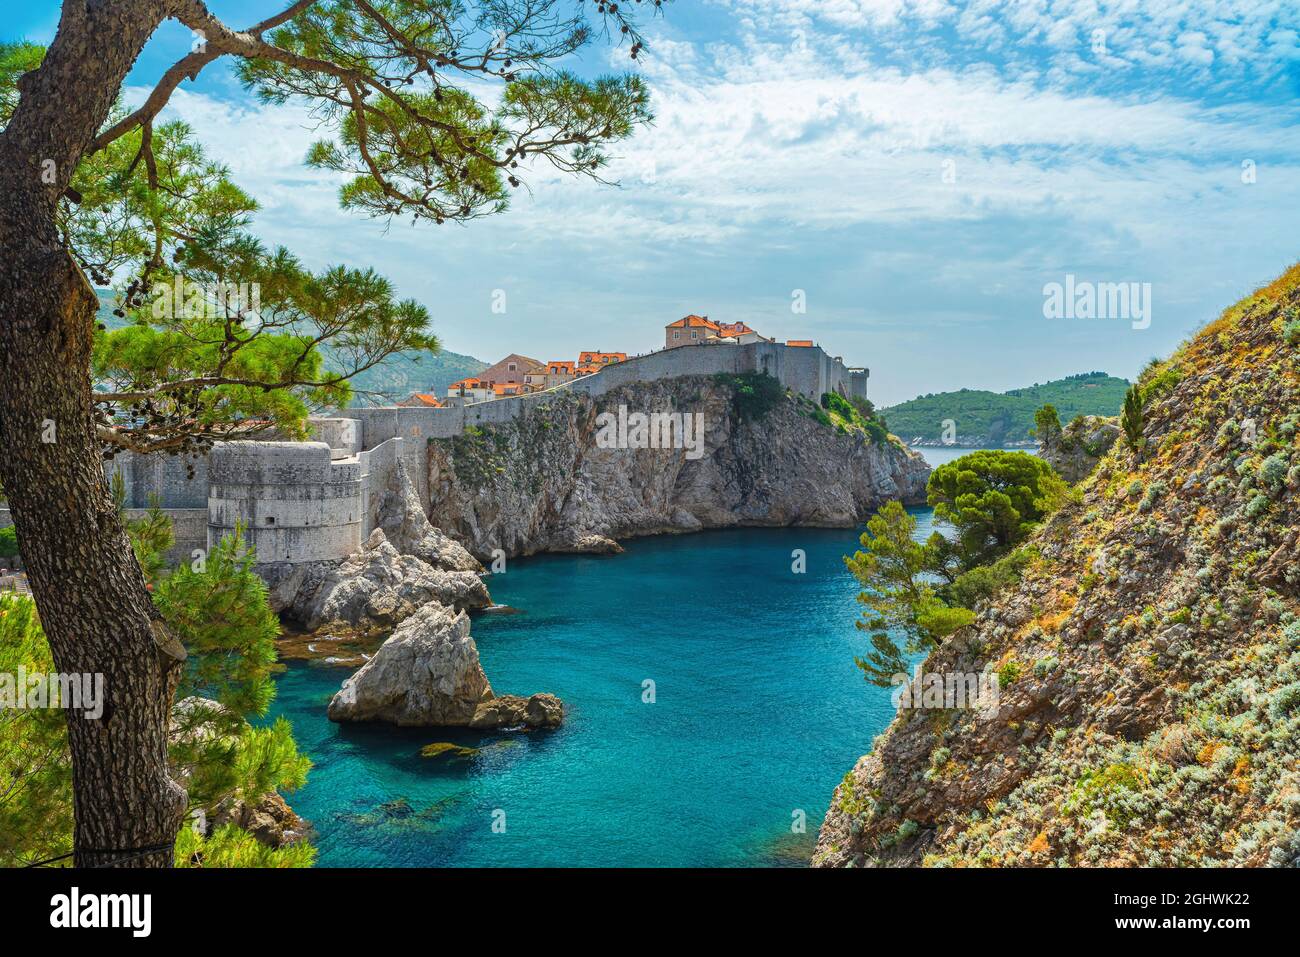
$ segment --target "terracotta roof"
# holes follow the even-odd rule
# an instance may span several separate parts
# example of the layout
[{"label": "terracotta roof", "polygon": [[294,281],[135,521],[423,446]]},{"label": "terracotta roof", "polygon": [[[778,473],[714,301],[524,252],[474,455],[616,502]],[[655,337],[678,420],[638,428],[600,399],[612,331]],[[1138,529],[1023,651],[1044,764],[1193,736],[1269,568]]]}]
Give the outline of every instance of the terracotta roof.
[{"label": "terracotta roof", "polygon": [[718,333],[719,337],[737,337],[746,333],[755,333],[755,330],[747,326],[742,320],[734,323],[717,323]]},{"label": "terracotta roof", "polygon": [[486,387],[484,383],[476,377],[468,377],[451,384],[451,388],[480,389]]},{"label": "terracotta roof", "polygon": [[788,340],[786,344],[789,346],[802,347],[812,347],[814,344],[812,340]]},{"label": "terracotta roof", "polygon": [[706,317],[692,314],[667,325],[666,328],[673,328],[696,327],[718,330],[720,326]]},{"label": "terracotta roof", "polygon": [[575,366],[575,362],[568,360],[551,361],[547,364],[549,373],[564,372],[573,373]]},{"label": "terracotta roof", "polygon": [[598,363],[603,364],[625,361],[627,357],[626,353],[622,352],[609,352],[585,351],[580,353],[578,364]]},{"label": "terracotta roof", "polygon": [[422,405],[433,407],[441,407],[442,403],[436,396],[425,393],[412,393],[408,400],[411,402],[417,402]]}]

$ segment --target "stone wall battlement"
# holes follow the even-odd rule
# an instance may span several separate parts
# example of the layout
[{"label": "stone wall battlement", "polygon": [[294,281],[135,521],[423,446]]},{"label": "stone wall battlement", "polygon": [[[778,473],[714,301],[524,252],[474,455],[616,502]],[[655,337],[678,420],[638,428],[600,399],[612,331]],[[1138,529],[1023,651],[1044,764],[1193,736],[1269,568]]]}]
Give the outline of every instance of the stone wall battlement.
[{"label": "stone wall battlement", "polygon": [[261,564],[340,560],[356,552],[377,524],[381,498],[400,463],[429,509],[428,441],[461,435],[467,427],[510,423],[535,403],[543,403],[560,391],[595,396],[642,382],[698,375],[767,373],[786,388],[816,400],[826,391],[866,397],[868,370],[849,368],[819,348],[759,342],[684,346],[637,356],[549,390],[452,408],[374,407],[351,409],[310,420],[314,441],[245,441],[216,443],[208,455],[194,458],[124,454],[105,465],[106,478],[120,474],[128,508],[141,509],[156,503],[177,521],[186,547],[196,545],[196,517],[206,507],[208,548],[241,525]]}]

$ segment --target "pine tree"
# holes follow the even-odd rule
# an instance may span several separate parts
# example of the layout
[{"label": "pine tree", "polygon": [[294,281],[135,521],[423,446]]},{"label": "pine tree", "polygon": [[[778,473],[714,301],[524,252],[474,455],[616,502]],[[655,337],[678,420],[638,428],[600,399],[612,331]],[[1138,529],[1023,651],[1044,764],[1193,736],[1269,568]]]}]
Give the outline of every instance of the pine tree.
[{"label": "pine tree", "polygon": [[1121,418],[1121,425],[1128,446],[1140,460],[1143,453],[1145,442],[1143,437],[1144,421],[1144,399],[1140,387],[1135,383],[1126,392]]}]

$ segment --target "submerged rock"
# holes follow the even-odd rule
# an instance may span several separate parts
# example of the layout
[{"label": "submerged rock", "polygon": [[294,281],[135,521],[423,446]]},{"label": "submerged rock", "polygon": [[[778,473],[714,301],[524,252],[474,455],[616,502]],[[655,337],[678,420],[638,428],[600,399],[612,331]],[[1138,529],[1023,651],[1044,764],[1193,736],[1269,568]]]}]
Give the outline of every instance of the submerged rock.
[{"label": "submerged rock", "polygon": [[437,742],[422,747],[420,752],[421,756],[428,758],[447,756],[454,758],[468,758],[477,755],[482,749],[458,745],[448,742]]},{"label": "submerged rock", "polygon": [[514,726],[557,727],[563,719],[563,706],[556,696],[541,693],[526,699],[515,695],[496,697],[483,671],[465,612],[430,603],[403,622],[369,662],[348,678],[329,704],[328,715],[332,721],[384,721],[401,726],[466,726],[487,730]]},{"label": "submerged rock", "polygon": [[527,698],[515,695],[495,697],[479,704],[470,722],[470,727],[478,729],[495,729],[508,727],[551,728],[559,727],[563,720],[563,704],[555,695],[540,693]]}]

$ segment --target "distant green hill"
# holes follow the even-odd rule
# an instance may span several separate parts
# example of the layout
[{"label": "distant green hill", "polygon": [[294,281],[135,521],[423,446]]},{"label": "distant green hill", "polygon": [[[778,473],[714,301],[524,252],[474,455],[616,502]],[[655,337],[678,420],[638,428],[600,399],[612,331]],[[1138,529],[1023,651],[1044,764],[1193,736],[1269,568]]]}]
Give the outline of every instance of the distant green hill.
[{"label": "distant green hill", "polygon": [[958,391],[926,395],[882,410],[890,431],[909,443],[919,439],[922,443],[941,442],[944,420],[954,420],[958,445],[996,445],[1031,441],[1035,410],[1049,402],[1056,407],[1063,424],[1080,414],[1118,415],[1129,382],[1102,372],[1090,372],[1003,393],[965,389]]},{"label": "distant green hill", "polygon": [[[442,397],[453,382],[486,369],[490,364],[474,357],[444,350],[436,355],[428,352],[393,355],[352,379],[353,387],[360,391],[381,393],[381,396],[357,396],[353,402],[358,405],[373,404],[387,404],[405,398],[413,392],[431,392]],[[115,304],[113,290],[96,289],[100,301],[99,320],[111,330],[126,325],[126,320],[112,315]]]},{"label": "distant green hill", "polygon": [[351,379],[354,389],[383,393],[383,397],[357,396],[355,404],[388,404],[405,398],[413,392],[429,392],[443,397],[451,383],[480,372],[488,367],[488,363],[473,357],[444,350],[437,354],[415,353],[390,356],[377,365]]}]

